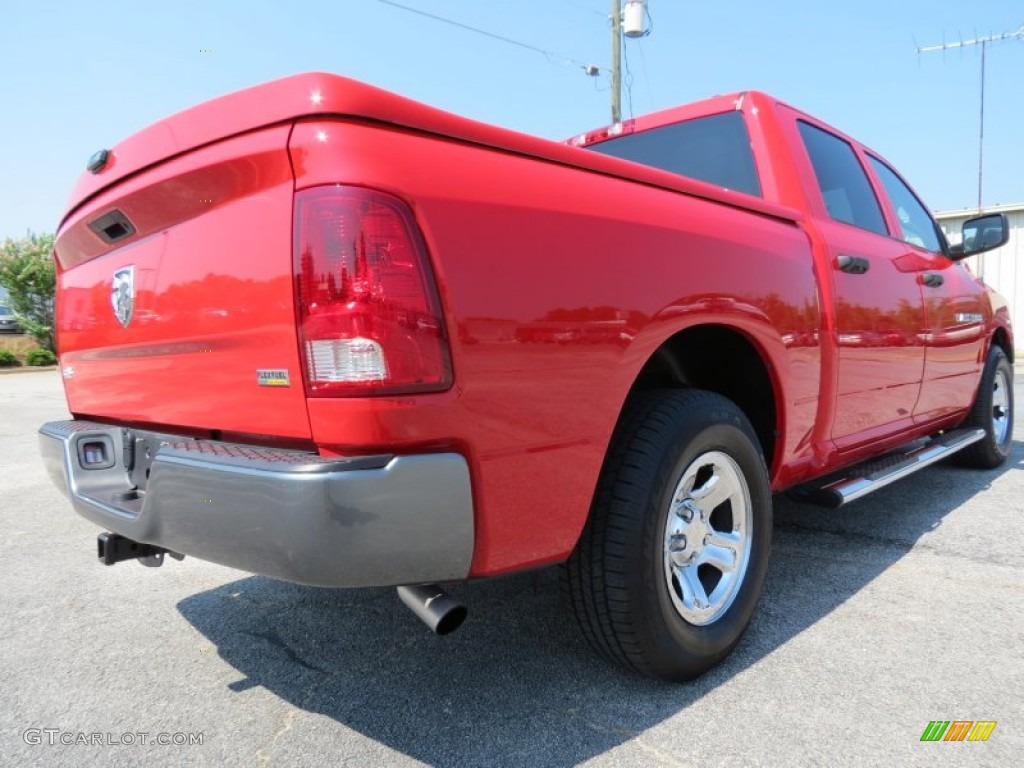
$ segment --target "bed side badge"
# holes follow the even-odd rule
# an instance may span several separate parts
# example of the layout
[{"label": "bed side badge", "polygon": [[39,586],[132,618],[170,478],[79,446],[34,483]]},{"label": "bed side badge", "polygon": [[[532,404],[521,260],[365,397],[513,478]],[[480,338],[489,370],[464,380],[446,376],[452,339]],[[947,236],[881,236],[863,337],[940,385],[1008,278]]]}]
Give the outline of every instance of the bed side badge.
[{"label": "bed side badge", "polygon": [[257,382],[259,386],[274,387],[289,387],[291,382],[288,369],[257,369]]}]

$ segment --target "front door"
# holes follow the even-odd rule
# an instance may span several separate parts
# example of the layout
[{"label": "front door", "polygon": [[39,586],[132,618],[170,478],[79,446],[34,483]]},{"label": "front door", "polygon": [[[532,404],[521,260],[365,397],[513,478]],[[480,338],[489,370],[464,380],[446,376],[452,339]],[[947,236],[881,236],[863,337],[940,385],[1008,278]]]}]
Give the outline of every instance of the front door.
[{"label": "front door", "polygon": [[868,155],[870,165],[885,189],[893,218],[908,249],[908,258],[919,263],[927,327],[925,368],[921,392],[914,411],[915,421],[923,423],[964,410],[971,405],[984,360],[986,337],[985,331],[991,319],[991,306],[986,289],[971,274],[965,265],[951,261],[943,254],[944,244],[938,227],[925,207],[896,173],[878,158]]}]

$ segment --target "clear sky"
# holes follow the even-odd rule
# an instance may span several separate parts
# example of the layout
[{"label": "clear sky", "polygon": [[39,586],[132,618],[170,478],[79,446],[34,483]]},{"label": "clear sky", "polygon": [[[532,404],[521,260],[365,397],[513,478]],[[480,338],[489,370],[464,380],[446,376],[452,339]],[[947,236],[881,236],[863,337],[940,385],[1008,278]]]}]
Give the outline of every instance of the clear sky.
[{"label": "clear sky", "polygon": [[[609,0],[395,0],[556,54],[548,56],[420,16],[376,0],[218,0],[158,2],[0,0],[0,139],[6,150],[0,181],[0,238],[56,229],[74,180],[91,154],[166,115],[226,92],[301,71],[324,70],[346,75],[472,118],[558,140],[609,122],[609,78],[589,78],[577,63],[610,64]],[[648,0],[654,28],[647,38],[625,44],[631,75],[632,112],[639,114],[712,95],[748,89],[764,90],[828,122],[874,148],[900,169],[932,208],[943,209],[973,207],[977,194],[980,49],[915,55],[914,47],[1020,29],[1024,21],[1022,0],[859,0],[855,2],[692,2],[688,0]],[[988,45],[984,203],[1024,203],[1024,41]],[[629,96],[624,94],[624,114],[629,116]]]}]

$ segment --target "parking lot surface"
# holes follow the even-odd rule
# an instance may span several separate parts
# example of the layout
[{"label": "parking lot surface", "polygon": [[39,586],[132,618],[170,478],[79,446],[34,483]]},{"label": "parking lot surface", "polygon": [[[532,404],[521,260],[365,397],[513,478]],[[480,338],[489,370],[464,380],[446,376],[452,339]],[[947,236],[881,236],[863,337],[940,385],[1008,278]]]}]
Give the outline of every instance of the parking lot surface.
[{"label": "parking lot surface", "polygon": [[[556,572],[549,570],[454,588],[471,612],[465,626],[451,637],[433,637],[389,589],[327,590],[285,584],[187,558],[153,570],[130,562],[107,568],[96,563],[94,526],[77,516],[51,483],[38,457],[35,432],[41,422],[67,417],[57,372],[0,375],[0,607],[0,765],[312,765],[569,766],[1018,765],[1024,750],[1024,432],[1018,422],[1012,459],[996,471],[980,472],[939,464],[836,512],[777,499],[772,561],[765,594],[752,625],[734,654],[709,674],[686,686],[656,683],[609,666],[591,654],[560,604]],[[987,742],[920,742],[931,720],[990,720],[998,723]]]}]

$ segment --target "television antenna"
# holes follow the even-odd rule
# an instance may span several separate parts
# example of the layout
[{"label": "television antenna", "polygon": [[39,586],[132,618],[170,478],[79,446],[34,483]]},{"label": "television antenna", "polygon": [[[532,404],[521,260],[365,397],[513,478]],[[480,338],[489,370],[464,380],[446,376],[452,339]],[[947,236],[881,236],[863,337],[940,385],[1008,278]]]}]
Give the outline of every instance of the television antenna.
[{"label": "television antenna", "polygon": [[916,48],[918,54],[928,52],[943,51],[977,45],[981,46],[980,98],[979,117],[979,147],[978,170],[978,199],[977,203],[978,211],[982,211],[983,164],[984,116],[985,94],[985,78],[986,48],[989,43],[1001,42],[1015,39],[1024,40],[1024,24],[1018,30],[991,35],[936,45]]}]

